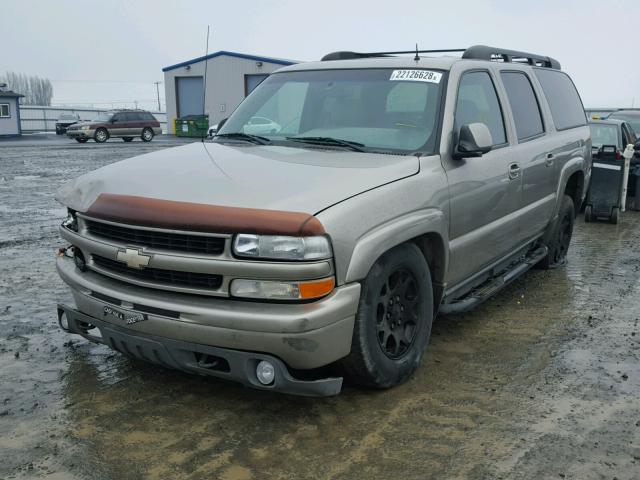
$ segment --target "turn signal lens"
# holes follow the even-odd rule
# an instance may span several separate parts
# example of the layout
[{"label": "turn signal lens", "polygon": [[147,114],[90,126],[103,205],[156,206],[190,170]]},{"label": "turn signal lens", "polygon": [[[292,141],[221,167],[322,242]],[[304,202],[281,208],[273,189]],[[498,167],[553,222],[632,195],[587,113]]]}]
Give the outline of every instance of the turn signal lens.
[{"label": "turn signal lens", "polygon": [[300,298],[306,299],[317,298],[324,296],[328,294],[333,290],[335,283],[334,278],[329,278],[318,281],[310,282],[304,282],[299,284]]},{"label": "turn signal lens", "polygon": [[304,300],[320,298],[329,294],[334,289],[335,283],[334,278],[326,278],[326,279],[302,282],[291,282],[269,281],[242,279],[236,279],[232,281],[230,288],[231,295],[235,297],[262,299],[287,300]]}]

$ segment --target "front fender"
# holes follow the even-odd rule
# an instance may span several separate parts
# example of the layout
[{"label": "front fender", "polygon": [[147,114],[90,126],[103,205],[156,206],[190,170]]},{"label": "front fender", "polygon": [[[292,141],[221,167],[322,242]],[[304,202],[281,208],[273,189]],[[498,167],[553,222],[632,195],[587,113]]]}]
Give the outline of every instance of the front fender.
[{"label": "front fender", "polygon": [[[444,245],[448,245],[448,235],[444,213],[436,209],[426,209],[409,213],[380,225],[362,235],[356,244],[348,267],[345,279],[346,283],[363,280],[377,259],[388,250],[405,242],[425,234],[434,233],[440,237]],[[444,272],[448,264],[448,249],[444,248]]]}]

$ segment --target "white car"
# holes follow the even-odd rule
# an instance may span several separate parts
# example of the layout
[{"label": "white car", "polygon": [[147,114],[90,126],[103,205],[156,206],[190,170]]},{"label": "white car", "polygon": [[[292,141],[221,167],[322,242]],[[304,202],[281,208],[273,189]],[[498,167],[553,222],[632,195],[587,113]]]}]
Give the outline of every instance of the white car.
[{"label": "white car", "polygon": [[264,134],[275,134],[279,132],[282,127],[277,123],[272,120],[265,117],[253,116],[248,123],[244,125],[243,130],[244,133],[257,135]]}]

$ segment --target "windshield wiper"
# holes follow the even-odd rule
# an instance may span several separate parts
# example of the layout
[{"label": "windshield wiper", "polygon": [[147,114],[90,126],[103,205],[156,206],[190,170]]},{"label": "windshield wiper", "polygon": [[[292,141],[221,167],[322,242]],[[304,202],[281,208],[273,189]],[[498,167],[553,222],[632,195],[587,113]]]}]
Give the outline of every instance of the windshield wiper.
[{"label": "windshield wiper", "polygon": [[233,139],[244,140],[255,144],[264,145],[271,143],[269,139],[261,136],[243,133],[241,132],[233,132],[229,133],[224,133],[215,135],[215,138],[228,138]]},{"label": "windshield wiper", "polygon": [[331,146],[335,146],[348,148],[353,151],[362,152],[366,151],[362,148],[366,146],[361,143],[352,141],[339,139],[330,137],[316,137],[311,136],[307,137],[286,137],[287,140],[310,144],[312,145]]}]

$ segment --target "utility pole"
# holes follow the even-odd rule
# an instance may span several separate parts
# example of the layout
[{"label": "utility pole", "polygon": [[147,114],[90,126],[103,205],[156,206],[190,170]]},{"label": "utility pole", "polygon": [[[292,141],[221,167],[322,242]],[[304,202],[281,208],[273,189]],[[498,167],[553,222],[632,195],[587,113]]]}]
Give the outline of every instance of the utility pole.
[{"label": "utility pole", "polygon": [[161,110],[161,106],[159,92],[159,84],[163,82],[157,81],[153,83],[156,85],[157,89],[157,94],[158,108],[158,112],[162,111]]}]

